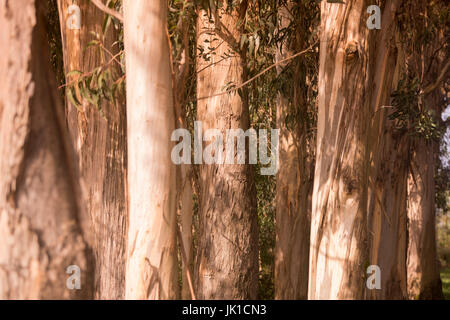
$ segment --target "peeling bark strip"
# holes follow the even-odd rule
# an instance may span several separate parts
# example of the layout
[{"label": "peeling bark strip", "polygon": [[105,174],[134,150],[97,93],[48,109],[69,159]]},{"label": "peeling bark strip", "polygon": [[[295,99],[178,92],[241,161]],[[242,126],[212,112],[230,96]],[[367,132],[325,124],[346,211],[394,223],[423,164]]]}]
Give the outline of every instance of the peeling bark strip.
[{"label": "peeling bark strip", "polygon": [[[105,114],[105,119],[95,107],[87,103],[82,106],[83,112],[78,111],[68,100],[66,104],[66,113],[67,123],[73,144],[76,146],[77,160],[87,192],[89,219],[93,233],[89,241],[94,250],[96,260],[95,299],[123,299],[125,295],[125,245],[127,218],[126,179],[126,118],[125,101],[118,101],[118,103],[104,102],[102,108]],[[77,30],[67,29],[68,7],[72,4],[72,0],[58,0],[59,13],[62,37],[65,69],[66,74],[72,71],[76,70],[86,73],[105,63],[98,49],[85,49],[89,42],[93,40],[92,31],[102,35],[102,26],[106,15],[87,0],[81,0],[77,2],[81,10],[81,28]],[[118,40],[118,33],[111,27],[104,39],[104,47],[115,55],[118,47],[112,45]],[[73,77],[66,77],[66,82],[74,81]],[[111,57],[107,53],[102,52],[108,61]],[[111,68],[120,68],[115,62]]]},{"label": "peeling bark strip", "polygon": [[[297,60],[293,62],[294,66],[294,90],[291,100],[280,92],[277,101],[277,126],[280,130],[280,169],[277,176],[276,203],[276,235],[275,258],[275,299],[307,299],[308,291],[309,248],[311,217],[311,201],[314,169],[312,141],[308,141],[307,128],[299,117],[294,120],[294,124],[289,128],[286,123],[286,119],[289,114],[295,113],[295,108],[305,108],[296,114],[306,113],[307,104],[305,100],[306,92],[306,73],[301,62]],[[276,57],[277,62],[303,49],[305,43],[303,30],[298,30],[297,38],[291,41],[286,40]],[[289,0],[288,7],[280,7],[279,12],[280,29],[287,28],[296,17],[291,16],[293,2]],[[284,66],[278,68],[278,73],[282,72]]]},{"label": "peeling bark strip", "polygon": [[[257,229],[256,194],[252,171],[249,165],[214,165],[200,165],[200,195],[198,247],[196,270],[196,293],[198,299],[255,299],[257,294],[258,278],[258,238]],[[247,1],[243,1],[241,8],[233,10],[231,14],[220,10],[214,14],[215,23],[209,22],[208,13],[199,11],[197,47],[204,47],[207,53],[209,47],[217,47],[215,55],[211,55],[212,61],[206,61],[202,55],[197,58],[197,71],[210,64],[212,65],[197,75],[197,97],[205,97],[221,91],[224,85],[230,82],[241,83],[245,80],[244,67],[245,58],[233,50],[235,44],[231,38],[239,39],[241,32],[238,25],[239,18],[245,14]],[[214,128],[221,130],[241,128],[245,131],[249,128],[249,112],[247,99],[244,92],[241,96],[236,92],[198,101],[198,121],[203,121],[203,131]],[[216,19],[220,19],[221,29],[228,29],[232,36],[224,38],[214,33],[219,24]],[[214,65],[214,61],[222,59],[226,52],[232,56]]]},{"label": "peeling bark strip", "polygon": [[364,297],[365,277],[364,265],[368,258],[367,247],[365,190],[367,190],[366,161],[367,120],[370,116],[368,80],[369,58],[367,53],[368,49],[368,30],[365,24],[366,0],[349,1],[346,5],[322,3],[321,8],[322,33],[321,38],[319,79],[317,152],[314,189],[313,193],[309,288],[309,299],[347,299]]},{"label": "peeling bark strip", "polygon": [[167,17],[167,1],[124,0],[124,18],[127,77],[128,152],[129,227],[127,244],[126,299],[176,299],[179,295],[176,245],[175,168],[171,161],[171,149],[170,138],[175,126],[168,42],[166,31]]},{"label": "peeling bark strip", "polygon": [[[0,45],[8,50],[0,56],[0,77],[5,80],[0,89],[1,112],[0,129],[0,299],[50,299],[91,298],[90,276],[93,272],[87,246],[81,235],[79,221],[81,217],[77,202],[77,191],[68,153],[60,112],[61,108],[56,91],[56,83],[49,64],[41,2],[32,0],[18,0],[12,1],[0,0]],[[71,265],[78,265],[81,269],[81,290],[68,290],[66,286],[67,277],[66,268]]]},{"label": "peeling bark strip", "polygon": [[[406,190],[404,162],[405,139],[393,136],[386,113],[381,107],[388,102],[394,82],[392,68],[395,64],[396,55],[391,49],[391,41],[395,31],[392,24],[399,1],[389,1],[385,2],[381,33],[374,33],[366,27],[366,10],[370,1],[356,0],[345,5],[322,3],[322,26],[319,79],[319,108],[316,169],[313,197],[309,290],[309,299],[351,299],[404,297],[405,281],[405,218]],[[380,265],[384,288],[375,294],[366,292],[366,269],[371,263]],[[383,173],[383,163],[395,164]],[[378,252],[386,252],[390,258],[385,260]],[[399,180],[399,184],[392,186],[392,182]]]}]

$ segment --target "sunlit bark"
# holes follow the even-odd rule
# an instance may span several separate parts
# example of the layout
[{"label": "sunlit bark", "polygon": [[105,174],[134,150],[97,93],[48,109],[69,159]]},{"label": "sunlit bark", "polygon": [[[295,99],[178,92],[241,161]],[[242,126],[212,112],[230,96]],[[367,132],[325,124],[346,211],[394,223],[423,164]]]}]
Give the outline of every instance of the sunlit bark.
[{"label": "sunlit bark", "polygon": [[171,160],[171,147],[170,138],[175,126],[169,55],[167,28],[167,1],[124,0],[124,17],[127,83],[128,151],[128,184],[129,206],[129,226],[127,242],[126,287],[126,299],[176,299],[179,295],[176,245],[176,215],[175,196],[176,190],[175,167]]},{"label": "sunlit bark", "polygon": [[[232,165],[202,164],[200,168],[200,194],[198,246],[196,273],[196,288],[199,299],[255,299],[257,294],[258,278],[258,237],[257,232],[256,191],[250,165]],[[235,39],[239,39],[242,31],[238,22],[240,17],[244,16],[246,8],[246,0],[230,14],[221,9],[215,15],[223,25],[222,30],[228,29],[233,37],[225,37],[214,34],[218,20],[211,24],[207,12],[199,11],[197,30],[198,35],[197,46],[205,49],[204,53],[208,52],[208,47],[216,48],[209,62],[201,55],[197,60],[197,96],[201,98],[208,97],[221,92],[227,83],[240,84],[245,79],[244,62],[245,57],[236,51]],[[197,120],[202,121],[203,131],[212,128],[222,130],[233,128],[247,130],[250,124],[249,111],[245,89],[240,95],[238,92],[199,100],[197,107]]]},{"label": "sunlit bark", "polygon": [[[379,32],[369,30],[366,25],[368,1],[358,0],[343,5],[322,2],[322,26],[319,79],[319,108],[316,169],[313,197],[309,288],[309,299],[403,298],[405,291],[405,240],[406,171],[403,164],[405,146],[403,137],[396,137],[388,120],[388,113],[383,106],[390,104],[390,94],[393,89],[396,60],[396,51],[392,49],[394,33],[392,28],[398,1],[387,1],[383,7],[382,28]],[[371,264],[381,267],[382,289],[368,292],[366,286],[367,268]]]}]

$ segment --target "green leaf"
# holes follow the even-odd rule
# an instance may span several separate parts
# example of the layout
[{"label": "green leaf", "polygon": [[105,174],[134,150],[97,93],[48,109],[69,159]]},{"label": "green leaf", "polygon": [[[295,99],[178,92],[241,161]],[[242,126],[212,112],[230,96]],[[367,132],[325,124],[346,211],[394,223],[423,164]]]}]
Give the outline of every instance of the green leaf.
[{"label": "green leaf", "polygon": [[66,95],[72,105],[79,109],[79,106],[81,106],[81,104],[77,98],[76,95],[75,87],[73,86],[68,86],[66,89]]}]

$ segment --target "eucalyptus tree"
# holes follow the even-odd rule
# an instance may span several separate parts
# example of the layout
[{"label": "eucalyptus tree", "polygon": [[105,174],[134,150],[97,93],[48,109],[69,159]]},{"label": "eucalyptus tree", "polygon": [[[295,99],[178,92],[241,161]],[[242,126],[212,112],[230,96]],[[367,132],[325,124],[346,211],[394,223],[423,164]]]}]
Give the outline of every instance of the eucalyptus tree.
[{"label": "eucalyptus tree", "polygon": [[[258,235],[255,185],[251,166],[247,163],[230,165],[214,163],[200,165],[199,224],[196,269],[196,292],[199,299],[253,299],[257,298],[258,280]],[[222,133],[226,129],[238,129],[247,130],[250,125],[248,99],[246,87],[224,95],[224,89],[229,89],[246,81],[246,56],[244,30],[248,2],[244,0],[232,4],[228,2],[213,1],[199,7],[197,27],[197,120],[202,122],[201,133],[209,129],[216,129]],[[218,136],[209,138],[210,144],[217,143]]]},{"label": "eucalyptus tree", "polygon": [[396,94],[396,116],[404,120],[400,129],[407,132],[410,138],[409,153],[408,188],[407,210],[408,214],[408,245],[407,264],[408,298],[413,299],[443,299],[442,288],[440,279],[436,243],[436,197],[435,178],[438,174],[437,165],[439,150],[439,143],[442,127],[439,118],[446,106],[444,91],[445,80],[450,68],[448,46],[448,5],[443,1],[437,1],[430,3],[419,1],[408,1],[403,4],[398,22],[401,33],[400,42],[405,64],[402,70],[402,85]]},{"label": "eucalyptus tree", "polygon": [[[120,299],[125,297],[125,241],[128,217],[126,191],[127,166],[126,119],[125,101],[118,92],[124,80],[122,73],[124,68],[121,57],[121,24],[117,19],[107,15],[88,0],[71,1],[67,0],[57,0],[59,13],[66,80],[66,121],[72,142],[76,148],[76,156],[83,184],[87,193],[87,207],[93,232],[89,237],[89,242],[95,253],[95,297],[101,299]],[[120,9],[120,1],[110,1],[111,8]]]},{"label": "eucalyptus tree", "polygon": [[[93,263],[88,244],[83,235],[89,234],[88,222],[83,206],[82,193],[79,187],[76,166],[72,161],[71,143],[65,133],[62,109],[56,89],[56,80],[50,68],[42,1],[26,0],[7,1],[0,0],[0,43],[6,50],[0,58],[0,74],[5,81],[0,90],[0,243],[0,299],[52,299],[91,298]],[[75,272],[73,283],[66,271]]]},{"label": "eucalyptus tree", "polygon": [[[169,35],[171,42],[172,82],[174,94],[175,124],[178,129],[190,129],[192,125],[195,102],[193,88],[195,84],[195,68],[193,67],[196,53],[195,46],[196,38],[195,27],[196,23],[195,2],[187,0],[182,1],[172,0],[169,3],[169,17],[168,21]],[[182,277],[181,298],[187,300],[196,298],[193,286],[194,242],[193,235],[194,223],[194,182],[195,170],[193,166],[189,164],[181,164],[177,169],[177,205],[180,230],[179,237],[179,248],[182,265]]]},{"label": "eucalyptus tree", "polygon": [[[321,299],[406,298],[406,188],[407,168],[405,164],[407,145],[405,135],[396,134],[394,121],[389,119],[391,95],[398,81],[398,71],[396,67],[400,62],[394,42],[396,34],[394,20],[400,1],[386,1],[379,12],[378,18],[382,26],[381,31],[369,27],[369,1],[357,0],[345,4],[321,2],[321,36],[318,103],[317,152],[313,195],[309,286],[308,295],[310,299]],[[381,290],[368,290],[373,288],[367,285],[369,265],[379,266],[381,270]]]},{"label": "eucalyptus tree", "polygon": [[287,60],[292,56],[308,48],[314,40],[318,17],[318,6],[316,1],[289,1],[281,1],[277,8],[279,25],[278,30],[279,36],[276,63],[280,64],[277,69],[280,85],[277,101],[277,126],[280,130],[279,150],[280,154],[280,168],[277,176],[276,197],[276,235],[275,258],[275,299],[307,299],[308,290],[309,248],[311,217],[311,207],[312,189],[314,177],[314,160],[315,146],[314,141],[315,107],[314,94],[316,89],[315,76],[316,68],[315,53],[310,51],[310,58],[304,55],[293,60]]},{"label": "eucalyptus tree", "polygon": [[124,0],[124,41],[126,54],[127,88],[128,190],[129,214],[129,222],[127,242],[126,281],[126,299],[175,299],[179,297],[177,260],[176,231],[176,208],[175,204],[176,182],[175,178],[176,170],[175,166],[171,161],[171,135],[175,127],[175,122],[167,24],[167,1]]}]

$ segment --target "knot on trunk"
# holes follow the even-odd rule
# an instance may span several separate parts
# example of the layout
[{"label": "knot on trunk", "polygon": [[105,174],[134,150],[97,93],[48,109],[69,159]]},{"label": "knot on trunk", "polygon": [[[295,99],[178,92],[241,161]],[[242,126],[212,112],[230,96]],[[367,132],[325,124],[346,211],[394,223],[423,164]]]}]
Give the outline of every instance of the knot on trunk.
[{"label": "knot on trunk", "polygon": [[360,46],[358,42],[354,40],[353,40],[349,42],[348,42],[345,49],[346,61],[348,63],[349,63],[356,60],[359,56]]}]

